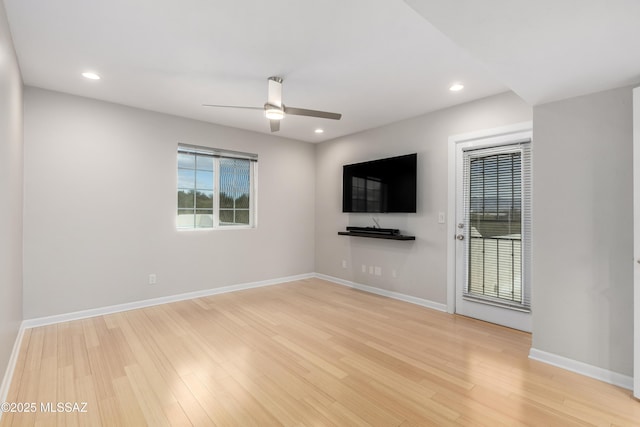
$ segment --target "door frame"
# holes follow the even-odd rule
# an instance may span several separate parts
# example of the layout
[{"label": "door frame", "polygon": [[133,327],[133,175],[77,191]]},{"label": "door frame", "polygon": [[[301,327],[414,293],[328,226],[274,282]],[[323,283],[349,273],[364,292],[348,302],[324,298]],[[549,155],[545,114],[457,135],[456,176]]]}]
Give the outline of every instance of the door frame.
[{"label": "door frame", "polygon": [[633,179],[634,183],[633,187],[634,215],[634,256],[633,260],[634,264],[634,335],[633,356],[634,364],[633,393],[636,398],[640,399],[640,86],[633,90]]},{"label": "door frame", "polygon": [[506,145],[525,138],[532,138],[533,121],[528,121],[506,126],[487,129],[461,134],[453,135],[448,138],[448,193],[447,228],[447,312],[453,314],[456,308],[456,220],[457,216],[456,207],[456,181],[458,173],[456,157],[458,145],[477,142],[477,147],[502,145]]}]

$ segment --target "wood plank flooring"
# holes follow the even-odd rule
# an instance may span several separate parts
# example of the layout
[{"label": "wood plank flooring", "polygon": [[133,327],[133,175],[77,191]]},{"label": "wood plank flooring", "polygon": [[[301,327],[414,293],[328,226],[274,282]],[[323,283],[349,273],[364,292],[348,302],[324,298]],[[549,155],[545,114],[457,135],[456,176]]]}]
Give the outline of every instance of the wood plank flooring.
[{"label": "wood plank flooring", "polygon": [[[458,426],[640,426],[640,402],[631,397],[632,392],[528,359],[531,335],[501,327],[346,288],[316,279],[307,280],[197,299],[26,330],[8,399],[9,403],[37,403],[35,413],[4,413],[0,426],[278,426]],[[55,409],[58,402],[86,403],[86,413],[70,406],[71,412],[47,412],[47,402]]]}]

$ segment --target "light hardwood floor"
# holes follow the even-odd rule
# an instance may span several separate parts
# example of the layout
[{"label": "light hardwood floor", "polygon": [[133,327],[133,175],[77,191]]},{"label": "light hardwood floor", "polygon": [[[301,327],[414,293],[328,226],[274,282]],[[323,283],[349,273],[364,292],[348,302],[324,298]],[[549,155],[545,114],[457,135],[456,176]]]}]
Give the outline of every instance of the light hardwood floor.
[{"label": "light hardwood floor", "polygon": [[[111,426],[216,425],[243,426],[354,426],[475,425],[498,426],[623,426],[640,425],[640,403],[626,390],[527,359],[531,335],[347,288],[313,279],[203,298],[26,330],[8,401],[37,404],[37,413],[4,413],[1,426],[100,425]],[[87,402],[86,413],[41,412],[40,403]]]}]

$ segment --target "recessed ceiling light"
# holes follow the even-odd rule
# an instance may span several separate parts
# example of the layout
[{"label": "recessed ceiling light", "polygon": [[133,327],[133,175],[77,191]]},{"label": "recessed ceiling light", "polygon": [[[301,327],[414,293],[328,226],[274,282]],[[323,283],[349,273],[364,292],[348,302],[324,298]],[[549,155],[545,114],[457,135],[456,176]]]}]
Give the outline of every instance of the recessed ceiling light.
[{"label": "recessed ceiling light", "polygon": [[460,83],[455,83],[450,86],[449,90],[455,92],[462,90],[464,87],[464,85]]},{"label": "recessed ceiling light", "polygon": [[95,73],[91,72],[83,72],[82,75],[84,77],[91,80],[99,80],[101,77]]},{"label": "recessed ceiling light", "polygon": [[324,130],[320,128],[318,128],[313,131],[317,134],[321,134],[324,133]]}]

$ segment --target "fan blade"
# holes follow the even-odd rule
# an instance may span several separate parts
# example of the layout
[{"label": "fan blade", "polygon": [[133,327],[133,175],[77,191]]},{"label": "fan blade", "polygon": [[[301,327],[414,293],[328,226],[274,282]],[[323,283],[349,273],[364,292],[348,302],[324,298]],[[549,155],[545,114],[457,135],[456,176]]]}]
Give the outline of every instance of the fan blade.
[{"label": "fan blade", "polygon": [[268,82],[268,99],[267,103],[278,107],[282,107],[282,83],[283,79],[279,77],[269,77]]},{"label": "fan blade", "polygon": [[271,132],[275,132],[279,131],[280,127],[280,120],[270,120],[270,126]]},{"label": "fan blade", "polygon": [[212,107],[231,108],[246,109],[259,110],[263,110],[264,112],[264,107],[260,107],[242,106],[222,105],[202,104],[202,106],[208,107]]},{"label": "fan blade", "polygon": [[342,115],[338,113],[334,113],[321,111],[313,110],[291,107],[287,107],[283,106],[285,114],[314,117],[327,119],[340,120]]}]

